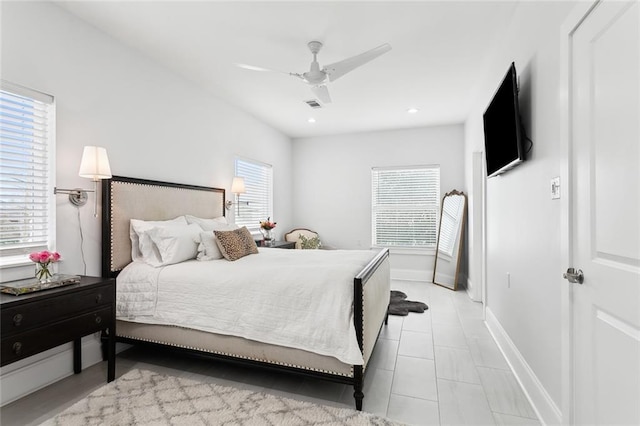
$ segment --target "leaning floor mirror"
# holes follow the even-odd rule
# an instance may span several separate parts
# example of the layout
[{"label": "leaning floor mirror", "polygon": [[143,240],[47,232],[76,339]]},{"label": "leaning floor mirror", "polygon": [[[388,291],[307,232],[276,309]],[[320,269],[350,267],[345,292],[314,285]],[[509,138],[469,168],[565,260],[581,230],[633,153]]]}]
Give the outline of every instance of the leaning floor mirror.
[{"label": "leaning floor mirror", "polygon": [[454,190],[445,194],[442,201],[440,223],[438,234],[434,266],[433,283],[453,290],[457,290],[464,239],[464,231],[466,223],[467,196],[462,192]]}]

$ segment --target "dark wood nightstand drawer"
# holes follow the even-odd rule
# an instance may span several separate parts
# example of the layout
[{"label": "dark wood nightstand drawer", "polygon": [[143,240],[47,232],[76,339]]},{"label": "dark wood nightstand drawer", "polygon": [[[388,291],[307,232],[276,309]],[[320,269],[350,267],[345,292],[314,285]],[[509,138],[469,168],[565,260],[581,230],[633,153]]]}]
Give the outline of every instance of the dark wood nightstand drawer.
[{"label": "dark wood nightstand drawer", "polygon": [[[35,301],[5,308],[0,312],[1,318],[1,331],[3,338],[15,333],[20,333],[24,331],[77,315],[79,313],[102,306],[114,304],[113,285],[107,285],[66,294],[54,295]],[[4,354],[4,347],[2,353]]]},{"label": "dark wood nightstand drawer", "polygon": [[11,335],[7,337],[3,336],[1,343],[1,350],[2,364],[4,365],[38,353],[75,339],[79,336],[87,335],[104,329],[112,325],[112,308],[111,306],[61,321],[42,325],[47,329],[35,328],[31,330]]}]

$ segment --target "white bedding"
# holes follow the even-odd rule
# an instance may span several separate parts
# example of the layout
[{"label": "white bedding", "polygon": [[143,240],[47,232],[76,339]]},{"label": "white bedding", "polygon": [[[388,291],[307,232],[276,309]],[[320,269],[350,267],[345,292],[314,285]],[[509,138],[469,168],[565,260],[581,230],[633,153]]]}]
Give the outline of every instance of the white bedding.
[{"label": "white bedding", "polygon": [[117,279],[117,319],[145,323],[175,325],[216,333],[236,336],[267,343],[296,348],[336,358],[348,364],[362,365],[363,359],[357,342],[353,320],[353,277],[378,253],[373,251],[335,250],[289,250],[262,248],[259,254],[246,256],[234,262],[225,260],[199,261],[194,260],[157,268],[135,261],[123,269]]}]

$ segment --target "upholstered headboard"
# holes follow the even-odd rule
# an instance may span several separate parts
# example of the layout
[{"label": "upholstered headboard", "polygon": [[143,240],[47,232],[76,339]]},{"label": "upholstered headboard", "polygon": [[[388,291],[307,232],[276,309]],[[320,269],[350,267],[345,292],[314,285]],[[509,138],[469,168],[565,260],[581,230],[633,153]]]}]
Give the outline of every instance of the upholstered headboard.
[{"label": "upholstered headboard", "polygon": [[110,179],[102,181],[102,277],[115,277],[131,260],[131,243],[129,233],[130,219],[153,220],[166,220],[187,214],[205,218],[225,216],[225,193],[224,189],[114,176]]}]

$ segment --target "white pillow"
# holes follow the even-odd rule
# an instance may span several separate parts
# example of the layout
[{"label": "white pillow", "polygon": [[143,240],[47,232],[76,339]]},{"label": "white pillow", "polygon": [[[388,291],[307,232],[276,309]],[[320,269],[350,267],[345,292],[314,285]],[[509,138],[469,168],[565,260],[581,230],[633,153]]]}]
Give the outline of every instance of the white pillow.
[{"label": "white pillow", "polygon": [[[200,233],[200,242],[198,249],[197,260],[202,261],[214,260],[224,258],[217,243],[213,230],[209,231]],[[218,224],[214,227],[219,231],[228,231],[238,229],[238,226],[234,224]]]},{"label": "white pillow", "polygon": [[197,217],[190,215],[185,216],[187,222],[190,224],[194,223],[199,225],[202,229],[206,231],[210,231],[217,230],[216,227],[221,224],[225,225],[228,224],[226,217],[222,216],[210,219],[206,219]]},{"label": "white pillow", "polygon": [[165,221],[147,221],[136,219],[130,219],[130,236],[132,247],[132,260],[145,261],[150,260],[155,262],[160,260],[155,246],[146,232],[155,227],[172,226],[185,226],[188,224],[184,216],[180,216],[174,219]]},{"label": "white pillow", "polygon": [[146,232],[156,246],[160,257],[160,262],[156,264],[149,262],[152,266],[160,266],[178,263],[195,258],[197,254],[199,235],[202,231],[201,227],[196,224],[189,224],[191,225],[163,227],[155,227]]}]

